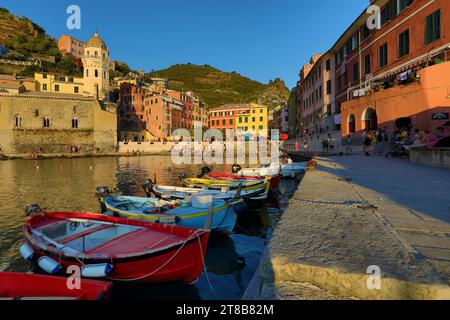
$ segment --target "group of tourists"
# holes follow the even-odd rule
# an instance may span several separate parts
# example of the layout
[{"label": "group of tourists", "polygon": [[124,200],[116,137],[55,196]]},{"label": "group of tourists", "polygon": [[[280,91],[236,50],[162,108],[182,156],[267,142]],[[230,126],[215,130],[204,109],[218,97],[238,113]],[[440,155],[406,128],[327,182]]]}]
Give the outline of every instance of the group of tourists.
[{"label": "group of tourists", "polygon": [[398,129],[390,130],[385,127],[381,129],[372,131],[365,131],[362,136],[363,140],[363,151],[366,156],[370,156],[371,152],[374,152],[378,154],[385,155],[394,150],[403,150],[407,154],[411,148],[420,147],[431,148],[450,147],[450,121],[443,125],[445,126],[438,127],[432,132],[411,127],[409,128],[405,127]]}]

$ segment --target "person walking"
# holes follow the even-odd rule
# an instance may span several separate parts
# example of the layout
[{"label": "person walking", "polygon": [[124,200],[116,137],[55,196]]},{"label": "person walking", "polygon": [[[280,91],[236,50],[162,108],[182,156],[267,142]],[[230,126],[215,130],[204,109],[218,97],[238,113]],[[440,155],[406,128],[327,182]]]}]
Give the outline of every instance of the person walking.
[{"label": "person walking", "polygon": [[378,154],[382,154],[384,153],[386,136],[386,131],[383,129],[381,129],[377,131],[376,139],[377,141],[377,152]]},{"label": "person walking", "polygon": [[352,151],[352,142],[351,137],[349,134],[346,138],[345,142],[346,150],[345,149],[346,154],[350,154],[354,153]]},{"label": "person walking", "polygon": [[366,156],[370,156],[370,148],[372,144],[372,136],[370,132],[368,131],[363,134],[363,149],[364,153]]}]

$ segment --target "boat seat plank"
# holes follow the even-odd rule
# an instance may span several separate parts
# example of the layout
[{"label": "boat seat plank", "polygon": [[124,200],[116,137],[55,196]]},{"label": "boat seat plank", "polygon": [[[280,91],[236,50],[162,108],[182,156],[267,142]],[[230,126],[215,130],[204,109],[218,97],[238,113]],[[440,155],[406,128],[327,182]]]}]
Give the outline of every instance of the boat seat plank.
[{"label": "boat seat plank", "polygon": [[92,234],[96,232],[110,228],[114,227],[112,226],[114,225],[102,225],[97,227],[89,229],[88,229],[82,232],[74,234],[73,235],[63,239],[59,241],[59,243],[64,244],[68,243],[79,238]]},{"label": "boat seat plank", "polygon": [[100,253],[115,255],[113,254],[127,254],[145,251],[150,249],[155,250],[166,246],[172,243],[182,241],[184,238],[177,235],[146,229],[135,231],[114,239],[97,247],[85,253],[89,254]]}]

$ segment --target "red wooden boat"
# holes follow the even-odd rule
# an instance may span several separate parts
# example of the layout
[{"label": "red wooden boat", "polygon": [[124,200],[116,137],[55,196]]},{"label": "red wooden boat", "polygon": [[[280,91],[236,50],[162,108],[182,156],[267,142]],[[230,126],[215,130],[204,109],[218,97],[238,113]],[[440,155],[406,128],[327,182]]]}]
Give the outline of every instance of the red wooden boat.
[{"label": "red wooden boat", "polygon": [[[243,179],[248,180],[264,180],[265,178],[266,177],[258,176],[251,176],[236,174],[222,173],[212,172],[208,174],[211,179],[228,179],[239,180]],[[281,179],[281,175],[275,175],[270,177],[270,182],[272,189],[276,189],[279,185]]]},{"label": "red wooden boat", "polygon": [[79,289],[69,289],[66,278],[53,276],[4,272],[0,272],[0,300],[104,300],[108,299],[113,283],[104,281],[82,279],[80,283]]},{"label": "red wooden boat", "polygon": [[61,213],[39,212],[27,220],[24,226],[25,242],[20,250],[22,255],[25,259],[37,262],[40,267],[48,273],[62,273],[68,266],[75,265],[81,267],[81,276],[89,278],[105,278],[118,281],[163,282],[172,281],[195,282],[199,277],[202,271],[210,229],[210,219],[208,219],[204,229],[195,229],[183,228],[167,224],[160,224],[93,214],[73,213]]}]

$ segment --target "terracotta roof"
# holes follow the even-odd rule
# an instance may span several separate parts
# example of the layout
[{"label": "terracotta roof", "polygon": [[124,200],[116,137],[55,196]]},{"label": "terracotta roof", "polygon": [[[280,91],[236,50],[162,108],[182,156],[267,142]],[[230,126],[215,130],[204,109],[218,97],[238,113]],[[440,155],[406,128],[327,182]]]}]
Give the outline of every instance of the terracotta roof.
[{"label": "terracotta roof", "polygon": [[23,85],[18,83],[0,83],[0,88],[11,89],[18,89],[22,87],[23,87]]},{"label": "terracotta roof", "polygon": [[19,76],[18,75],[16,79],[13,75],[10,75],[0,74],[0,80],[17,81],[35,81],[35,79],[34,78]]},{"label": "terracotta roof", "polygon": [[216,108],[210,109],[209,108],[210,113],[212,111],[219,111],[221,110],[226,111],[230,110],[243,109],[248,108],[251,106],[248,104],[227,104],[229,105],[224,105]]}]

